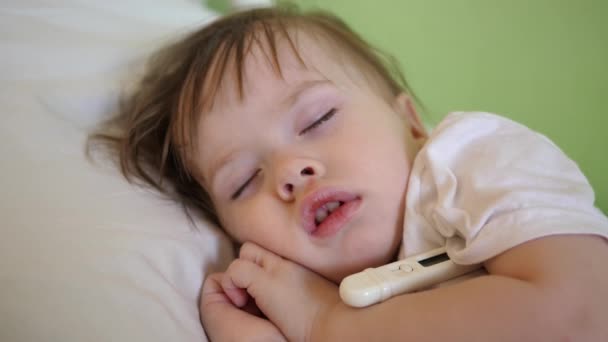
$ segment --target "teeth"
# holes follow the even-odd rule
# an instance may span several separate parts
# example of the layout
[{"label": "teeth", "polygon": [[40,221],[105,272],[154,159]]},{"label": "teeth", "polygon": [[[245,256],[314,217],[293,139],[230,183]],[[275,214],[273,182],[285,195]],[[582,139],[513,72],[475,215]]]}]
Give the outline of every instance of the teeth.
[{"label": "teeth", "polygon": [[338,201],[333,201],[335,202],[330,202],[325,205],[330,212],[334,210],[341,205],[340,204]]},{"label": "teeth", "polygon": [[326,210],[322,207],[317,210],[316,213],[315,217],[316,221],[317,224],[321,223],[329,214],[327,210]]},{"label": "teeth", "polygon": [[343,202],[336,201],[332,201],[334,202],[329,202],[324,205],[318,209],[317,210],[315,214],[315,222],[316,224],[320,224],[329,214],[339,207],[342,203]]}]

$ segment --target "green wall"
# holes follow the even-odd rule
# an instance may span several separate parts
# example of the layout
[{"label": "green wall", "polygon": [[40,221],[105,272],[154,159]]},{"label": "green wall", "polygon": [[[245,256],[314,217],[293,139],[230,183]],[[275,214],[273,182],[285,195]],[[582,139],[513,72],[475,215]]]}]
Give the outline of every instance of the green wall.
[{"label": "green wall", "polygon": [[527,0],[448,0],[440,1],[388,0],[370,1],[336,0],[297,0],[303,8],[326,8],[339,15],[357,31],[377,46],[396,57],[401,63],[408,81],[427,109],[427,120],[435,124],[450,110],[478,110],[494,112],[507,116],[545,134],[554,141],[581,167],[596,191],[596,205],[608,214],[608,117],[606,109],[608,102],[608,1],[596,0]]}]

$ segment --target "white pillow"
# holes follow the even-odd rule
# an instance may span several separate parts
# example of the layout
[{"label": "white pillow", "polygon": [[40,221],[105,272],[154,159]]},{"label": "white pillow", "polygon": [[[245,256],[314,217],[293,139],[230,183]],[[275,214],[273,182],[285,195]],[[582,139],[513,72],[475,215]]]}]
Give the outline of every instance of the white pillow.
[{"label": "white pillow", "polygon": [[111,163],[95,165],[84,159],[84,144],[88,130],[115,108],[120,90],[148,54],[173,37],[205,22],[215,16],[196,0],[136,1],[47,1],[15,0],[13,4],[0,5],[0,149],[0,341],[204,341],[205,336],[199,321],[197,301],[203,278],[211,269],[223,269],[232,257],[231,244],[223,234],[203,220],[192,226],[180,207],[152,192],[127,184]]}]

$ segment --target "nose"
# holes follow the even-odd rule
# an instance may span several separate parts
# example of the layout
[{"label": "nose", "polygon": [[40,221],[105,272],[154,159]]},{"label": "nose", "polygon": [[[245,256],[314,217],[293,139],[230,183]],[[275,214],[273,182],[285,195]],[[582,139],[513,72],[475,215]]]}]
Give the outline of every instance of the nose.
[{"label": "nose", "polygon": [[294,199],[297,192],[304,188],[312,181],[321,177],[325,174],[325,169],[322,163],[314,159],[302,158],[288,158],[279,163],[277,170],[277,177],[276,190],[280,198],[286,201],[289,201]]}]

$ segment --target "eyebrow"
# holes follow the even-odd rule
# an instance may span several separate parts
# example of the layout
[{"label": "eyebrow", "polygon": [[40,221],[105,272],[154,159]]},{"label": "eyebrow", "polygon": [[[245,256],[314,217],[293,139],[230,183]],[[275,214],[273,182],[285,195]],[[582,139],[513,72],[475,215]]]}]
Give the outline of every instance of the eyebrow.
[{"label": "eyebrow", "polygon": [[283,101],[282,105],[285,107],[292,107],[296,102],[298,98],[311,89],[326,85],[332,84],[334,83],[326,79],[316,79],[312,80],[309,80],[302,82],[296,86],[292,93]]},{"label": "eyebrow", "polygon": [[[333,82],[324,78],[322,79],[316,79],[304,81],[296,85],[294,90],[281,102],[280,108],[291,108],[303,94],[317,87],[333,84]],[[218,170],[222,168],[235,157],[236,151],[232,150],[214,160],[210,163],[209,174],[209,185],[212,186],[214,178]]]},{"label": "eyebrow", "polygon": [[231,151],[215,160],[210,163],[209,176],[210,174],[209,181],[209,186],[213,186],[213,181],[217,171],[221,169],[222,168],[233,159],[235,155],[235,151]]}]

